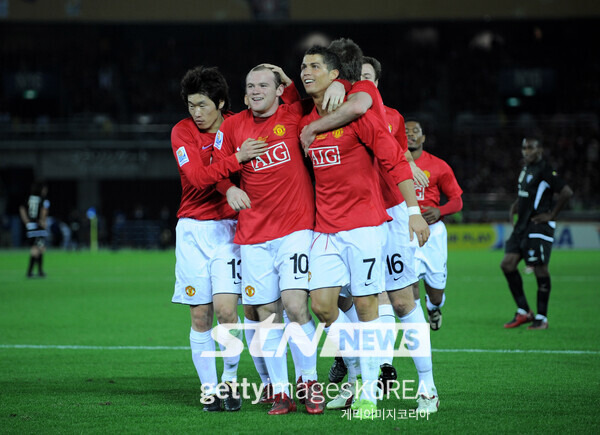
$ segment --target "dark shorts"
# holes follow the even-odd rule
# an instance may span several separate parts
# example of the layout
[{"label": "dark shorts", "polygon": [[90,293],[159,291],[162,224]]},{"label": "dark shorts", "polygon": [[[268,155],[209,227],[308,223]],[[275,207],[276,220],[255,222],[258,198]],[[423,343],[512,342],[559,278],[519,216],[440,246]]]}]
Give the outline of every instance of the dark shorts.
[{"label": "dark shorts", "polygon": [[47,235],[47,231],[43,229],[37,229],[31,230],[26,232],[27,239],[30,246],[44,247]]},{"label": "dark shorts", "polygon": [[530,222],[528,226],[524,232],[513,232],[505,244],[505,253],[517,253],[522,257],[527,265],[535,266],[536,265],[545,265],[549,264],[554,238],[554,227],[547,223],[537,224]]}]

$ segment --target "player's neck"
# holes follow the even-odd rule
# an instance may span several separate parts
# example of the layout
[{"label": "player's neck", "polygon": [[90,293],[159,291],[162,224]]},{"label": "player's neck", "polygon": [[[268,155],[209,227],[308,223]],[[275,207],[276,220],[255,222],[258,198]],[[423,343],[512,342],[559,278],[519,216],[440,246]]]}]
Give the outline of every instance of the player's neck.
[{"label": "player's neck", "polygon": [[319,116],[323,116],[327,114],[326,110],[322,110],[322,105],[324,97],[324,91],[323,93],[319,93],[319,94],[312,97],[314,105],[316,109]]},{"label": "player's neck", "polygon": [[416,161],[419,157],[420,158],[423,152],[423,148],[421,147],[413,151],[412,150],[410,151],[414,160]]}]

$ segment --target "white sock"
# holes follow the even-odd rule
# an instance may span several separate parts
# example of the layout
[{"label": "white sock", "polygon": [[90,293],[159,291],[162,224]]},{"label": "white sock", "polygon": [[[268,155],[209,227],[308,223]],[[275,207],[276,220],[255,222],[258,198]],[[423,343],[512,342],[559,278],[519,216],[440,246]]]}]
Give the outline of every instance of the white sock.
[{"label": "white sock", "polygon": [[[266,365],[263,357],[251,355],[254,362],[255,367],[261,379],[261,382],[265,385],[271,383]],[[256,331],[256,329],[246,328],[245,331],[246,342],[249,349]],[[261,322],[251,320],[245,317],[244,323],[251,325],[260,323]]]},{"label": "white sock", "polygon": [[317,380],[317,349],[308,356],[305,355],[300,348],[301,347],[306,350],[309,349],[314,338],[316,328],[313,319],[301,326],[302,331],[298,331],[297,325],[293,328],[286,328],[286,332],[290,335],[289,345],[294,360],[294,364],[296,372],[296,381],[302,375],[302,382],[307,382]]},{"label": "white sock", "polygon": [[266,338],[263,345],[263,350],[267,352],[272,352],[274,356],[264,357],[264,359],[273,387],[273,395],[284,392],[289,396],[289,384],[287,364],[287,353],[284,351],[282,356],[277,356],[277,351],[281,343],[283,336],[283,330],[273,328],[266,330],[261,330],[260,334],[266,334]]},{"label": "white sock", "polygon": [[430,311],[436,308],[441,308],[444,304],[446,299],[446,295],[447,294],[443,293],[441,302],[439,305],[435,305],[430,302],[430,300],[429,295],[426,295],[426,306],[429,311]]},{"label": "white sock", "polygon": [[[361,356],[359,359],[363,385],[363,390],[360,399],[365,399],[377,404],[377,383],[381,358],[373,356]],[[379,317],[373,320],[365,322],[361,322],[362,325],[372,325],[375,330],[380,323]],[[372,340],[373,334],[372,330],[363,330],[363,337],[369,334]],[[362,341],[363,345],[366,341],[364,338]]]},{"label": "white sock", "polygon": [[[297,345],[292,341],[294,340],[289,340],[288,342],[294,364],[295,376],[294,380],[298,380],[302,374],[301,368],[302,364],[301,362],[302,354]],[[286,326],[290,324],[290,321],[285,310],[283,310],[283,320]]]},{"label": "white sock", "polygon": [[[324,328],[329,338],[335,343],[339,351],[340,333],[340,328],[344,324],[348,324],[352,323],[342,310],[338,308],[338,318],[328,327]],[[348,370],[348,382],[355,382],[358,375],[360,375],[360,366],[358,357],[342,356]]]},{"label": "white sock", "polygon": [[[395,333],[394,328],[396,321],[395,313],[391,304],[385,304],[383,305],[379,305],[378,309],[380,322],[390,326],[390,328],[386,330],[386,338],[391,331],[392,335]],[[381,360],[381,364],[387,363],[391,365],[393,361],[393,355],[395,340],[385,344],[390,344],[386,348],[382,355]]]},{"label": "white sock", "polygon": [[[425,357],[420,357],[412,356],[413,360],[418,373],[419,381],[418,391],[430,397],[438,394],[434,383],[432,367],[432,360],[431,356]],[[425,319],[421,306],[416,306],[412,311],[400,319],[404,323],[419,323],[428,324]],[[418,337],[421,342],[426,339],[423,337]]]},{"label": "white sock", "polygon": [[[221,379],[222,382],[233,381],[237,381],[237,372],[239,364],[240,358],[240,354],[234,356],[223,356],[224,367]],[[227,333],[219,336],[218,337],[219,347],[223,353],[227,347],[227,342],[232,340],[229,335],[236,337],[239,340],[241,340],[241,335],[242,331],[239,329],[229,329]],[[241,319],[238,317],[237,323],[240,324],[241,323]]]},{"label": "white sock", "polygon": [[192,359],[202,385],[203,392],[207,394],[215,394],[218,381],[215,359],[215,356],[201,356],[203,351],[215,351],[215,343],[211,335],[211,330],[204,332],[199,332],[191,329],[190,334],[190,344],[192,352]]},{"label": "white sock", "polygon": [[353,303],[352,306],[345,312],[345,316],[349,319],[350,322],[354,323],[358,323],[359,321],[358,316],[355,305]]}]

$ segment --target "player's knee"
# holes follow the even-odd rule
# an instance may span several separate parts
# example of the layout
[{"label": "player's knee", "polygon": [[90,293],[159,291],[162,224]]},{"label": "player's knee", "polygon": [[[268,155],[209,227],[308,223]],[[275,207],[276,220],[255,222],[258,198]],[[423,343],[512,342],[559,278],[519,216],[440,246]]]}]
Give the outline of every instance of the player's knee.
[{"label": "player's knee", "polygon": [[[321,322],[326,322],[331,319],[332,315],[333,315],[333,311],[329,305],[320,301],[316,299],[311,299],[311,306],[312,310],[317,317]],[[335,308],[337,312],[337,305]]]},{"label": "player's knee", "polygon": [[221,307],[216,311],[217,319],[220,324],[231,323],[237,323],[238,316],[237,314],[237,310],[233,309],[230,307]]},{"label": "player's knee", "polygon": [[403,316],[407,314],[415,308],[415,302],[413,298],[403,298],[395,301],[393,306],[395,313],[399,316]]}]

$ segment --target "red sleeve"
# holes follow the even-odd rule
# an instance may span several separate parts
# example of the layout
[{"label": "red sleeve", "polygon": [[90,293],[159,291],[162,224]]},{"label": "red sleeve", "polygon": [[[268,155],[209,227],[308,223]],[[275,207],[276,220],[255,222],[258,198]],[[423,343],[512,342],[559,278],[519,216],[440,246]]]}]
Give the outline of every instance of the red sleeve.
[{"label": "red sleeve", "polygon": [[396,131],[393,132],[396,139],[400,145],[402,152],[406,152],[408,150],[405,123],[404,119],[402,115],[398,113],[398,122],[396,127]]},{"label": "red sleeve", "polygon": [[182,171],[193,186],[200,190],[216,183],[220,180],[227,177],[231,174],[240,170],[241,166],[234,155],[228,157],[217,163],[205,165],[200,155],[198,145],[192,131],[187,128],[178,125],[173,128],[171,136],[171,140],[174,153],[178,163]]},{"label": "red sleeve", "polygon": [[286,104],[291,104],[301,100],[301,97],[294,83],[295,82],[291,82],[293,83],[286,87],[285,86],[283,94],[281,96],[282,101]]},{"label": "red sleeve", "polygon": [[409,164],[396,141],[384,123],[378,116],[371,112],[368,112],[356,121],[359,127],[359,135],[364,144],[371,149],[384,168],[389,172],[396,184],[409,179],[413,178],[411,169]]},{"label": "red sleeve", "polygon": [[344,86],[346,95],[350,92],[352,88],[352,84],[347,80],[343,79],[337,79],[333,80],[336,81],[340,83]]},{"label": "red sleeve", "polygon": [[[212,158],[213,164],[223,161],[225,161],[235,155],[235,148],[233,144],[233,138],[227,126],[229,124],[226,119],[221,126],[220,130],[217,133],[214,144]],[[215,186],[217,191],[223,195],[226,195],[227,190],[231,187],[235,185],[229,178],[222,178]],[[242,166],[238,163],[240,170]]]},{"label": "red sleeve", "polygon": [[455,213],[461,210],[463,205],[462,196],[463,191],[462,191],[450,166],[445,162],[443,162],[445,169],[443,174],[439,181],[440,189],[449,200],[443,205],[439,206],[441,216],[444,216]]},{"label": "red sleeve", "polygon": [[440,213],[440,217],[446,216],[457,212],[462,209],[463,203],[461,196],[457,196],[459,197],[449,198],[445,204],[439,207]]}]

